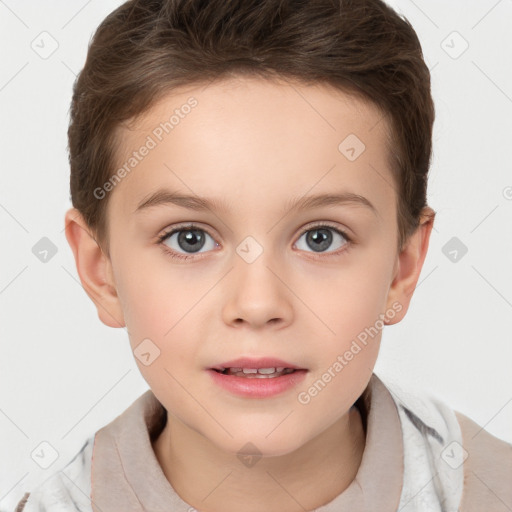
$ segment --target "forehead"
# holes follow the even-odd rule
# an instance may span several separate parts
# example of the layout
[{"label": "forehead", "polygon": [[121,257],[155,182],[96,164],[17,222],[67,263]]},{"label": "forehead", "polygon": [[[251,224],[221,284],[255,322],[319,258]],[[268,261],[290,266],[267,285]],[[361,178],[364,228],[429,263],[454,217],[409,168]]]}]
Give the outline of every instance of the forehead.
[{"label": "forehead", "polygon": [[241,197],[245,204],[257,207],[263,200],[279,202],[309,192],[324,192],[338,185],[350,184],[351,192],[372,196],[383,210],[393,199],[394,188],[389,168],[389,125],[381,112],[373,104],[324,84],[304,85],[299,83],[240,77],[173,90],[134,122],[128,123],[118,129],[117,168],[124,168],[123,177],[111,193],[109,208],[127,215],[132,213],[143,198],[153,191],[166,186],[191,195],[208,196],[233,205]]}]

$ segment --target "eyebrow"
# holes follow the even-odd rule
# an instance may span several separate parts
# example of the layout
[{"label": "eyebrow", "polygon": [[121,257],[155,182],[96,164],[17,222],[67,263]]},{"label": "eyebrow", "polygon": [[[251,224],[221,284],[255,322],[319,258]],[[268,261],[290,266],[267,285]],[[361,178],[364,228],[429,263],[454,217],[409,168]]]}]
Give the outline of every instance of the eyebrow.
[{"label": "eyebrow", "polygon": [[[133,213],[138,213],[157,206],[166,205],[174,205],[197,211],[207,211],[205,210],[227,212],[229,208],[225,202],[214,198],[209,199],[180,193],[165,189],[160,189],[150,195],[141,201]],[[301,211],[309,209],[332,206],[344,205],[353,206],[363,206],[377,216],[379,215],[377,210],[373,204],[365,197],[351,192],[339,192],[341,193],[322,194],[292,198],[287,202],[283,209],[283,213],[290,211]]]}]

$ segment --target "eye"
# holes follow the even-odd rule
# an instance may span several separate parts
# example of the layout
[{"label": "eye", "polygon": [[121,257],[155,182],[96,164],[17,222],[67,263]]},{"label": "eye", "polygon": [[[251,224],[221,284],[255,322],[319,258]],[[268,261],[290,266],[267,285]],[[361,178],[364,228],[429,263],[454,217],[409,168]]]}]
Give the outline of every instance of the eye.
[{"label": "eye", "polygon": [[[351,242],[351,238],[344,232],[333,226],[322,224],[321,224],[310,227],[304,231],[303,231],[297,243],[299,249],[307,251],[308,247],[312,249],[314,253],[322,253],[332,245],[334,239],[343,242],[344,239],[346,243],[342,243],[341,249],[333,251],[329,251],[329,256],[336,255],[347,250]],[[304,235],[306,235],[304,243],[300,244],[299,243]]]},{"label": "eye", "polygon": [[[176,227],[171,230],[166,232],[158,237],[158,243],[164,246],[166,253],[173,258],[186,260],[195,257],[206,245],[206,251],[213,249],[219,245],[208,232],[196,225],[192,224],[187,224],[189,225]],[[302,232],[296,244],[299,249],[309,252],[307,249],[312,247],[313,253],[321,254],[333,244],[333,239],[337,239],[342,242],[341,249],[327,252],[327,256],[335,256],[341,253],[345,253],[352,243],[352,239],[343,231],[333,226],[325,224],[320,224],[310,227]],[[305,238],[305,244],[299,243],[304,235],[308,235]],[[207,236],[211,241],[208,248]]]},{"label": "eye", "polygon": [[[181,259],[186,259],[193,258],[206,244],[206,237],[209,237],[213,243],[209,243],[210,247],[205,247],[208,251],[219,245],[213,240],[212,236],[203,229],[195,225],[191,224],[190,225],[177,227],[165,233],[158,238],[160,244],[170,248],[172,250],[165,249],[170,256]],[[178,252],[181,250],[185,251],[185,254]]]}]

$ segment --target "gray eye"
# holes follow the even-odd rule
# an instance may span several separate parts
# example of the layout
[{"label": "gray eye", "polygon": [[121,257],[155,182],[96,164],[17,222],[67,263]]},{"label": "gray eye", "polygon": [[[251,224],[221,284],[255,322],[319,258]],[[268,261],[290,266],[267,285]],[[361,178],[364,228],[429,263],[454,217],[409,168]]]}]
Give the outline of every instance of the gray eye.
[{"label": "gray eye", "polygon": [[[347,238],[343,236],[343,234],[331,227],[316,227],[308,230],[303,233],[297,242],[297,247],[302,250],[306,250],[311,249],[315,252],[323,252],[331,246],[334,238],[340,241],[347,241]],[[300,241],[305,237],[305,244],[299,246]],[[342,247],[343,243],[338,247],[334,247],[333,251]]]},{"label": "gray eye", "polygon": [[206,236],[213,242],[210,245],[210,249],[214,248],[216,244],[212,237],[204,231],[199,229],[177,229],[169,234],[164,243],[170,247],[174,251],[179,252],[181,250],[187,253],[198,253],[206,244]]}]

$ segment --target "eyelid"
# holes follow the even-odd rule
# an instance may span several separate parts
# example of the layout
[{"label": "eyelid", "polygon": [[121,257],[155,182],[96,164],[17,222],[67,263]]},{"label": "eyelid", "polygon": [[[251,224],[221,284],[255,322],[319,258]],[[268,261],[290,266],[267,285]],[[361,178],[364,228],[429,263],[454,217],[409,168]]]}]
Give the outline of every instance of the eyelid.
[{"label": "eyelid", "polygon": [[[200,230],[205,232],[213,238],[215,238],[209,230],[192,222],[175,225],[171,228],[165,231],[156,238],[161,242],[164,240],[175,232],[183,230]],[[298,239],[307,232],[317,227],[328,227],[342,234],[348,241],[352,241],[352,235],[348,234],[346,228],[341,228],[336,225],[332,224],[328,221],[316,221],[311,224],[307,224],[300,232]]]},{"label": "eyelid", "polygon": [[192,222],[186,222],[186,223],[174,225],[172,228],[165,229],[163,233],[157,236],[157,240],[161,242],[174,233],[178,231],[194,230],[198,230],[203,231],[213,238],[215,237],[207,228],[203,227],[196,223]]},{"label": "eyelid", "polygon": [[347,232],[349,230],[343,227],[340,227],[331,223],[328,221],[317,221],[312,224],[308,224],[300,233],[299,238],[305,233],[316,228],[325,227],[330,228],[339,233],[348,241],[352,241],[352,235]]}]

